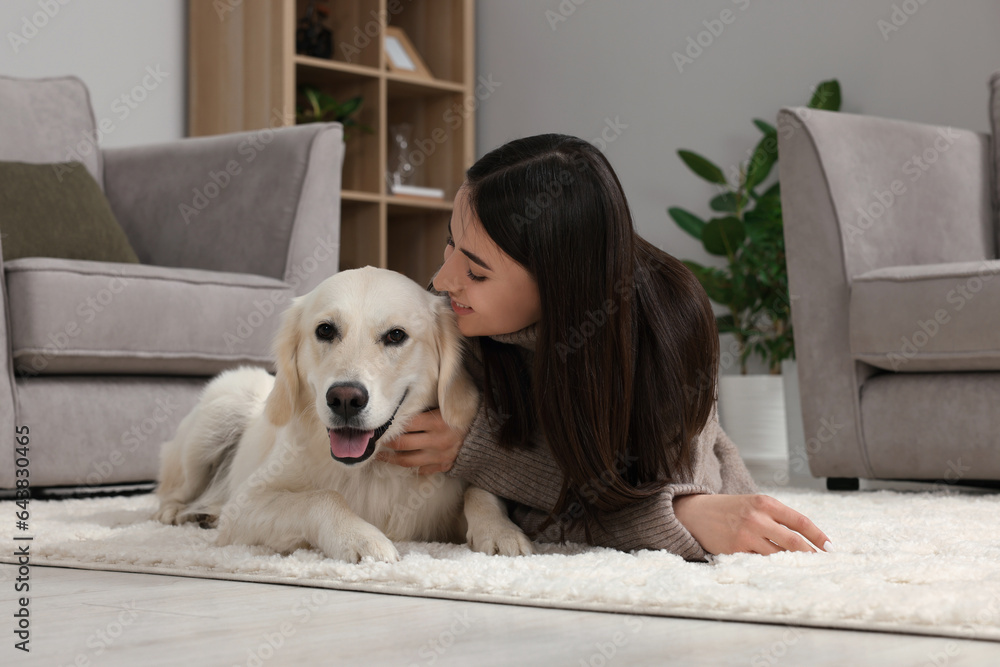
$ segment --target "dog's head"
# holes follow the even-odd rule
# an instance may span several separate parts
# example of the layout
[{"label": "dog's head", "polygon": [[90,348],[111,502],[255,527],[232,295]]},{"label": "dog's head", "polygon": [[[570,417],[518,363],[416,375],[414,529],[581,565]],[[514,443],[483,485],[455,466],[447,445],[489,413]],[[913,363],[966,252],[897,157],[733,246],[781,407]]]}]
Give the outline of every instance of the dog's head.
[{"label": "dog's head", "polygon": [[275,385],[267,400],[266,413],[271,422],[280,427],[295,419],[318,420],[327,431],[332,458],[349,465],[365,462],[375,453],[380,439],[390,440],[400,435],[409,417],[438,405],[444,421],[453,426],[469,426],[478,406],[478,392],[462,364],[464,343],[447,300],[431,293],[398,272],[368,266],[336,273],[307,294],[295,299],[283,315],[283,321],[275,341],[277,368]]}]

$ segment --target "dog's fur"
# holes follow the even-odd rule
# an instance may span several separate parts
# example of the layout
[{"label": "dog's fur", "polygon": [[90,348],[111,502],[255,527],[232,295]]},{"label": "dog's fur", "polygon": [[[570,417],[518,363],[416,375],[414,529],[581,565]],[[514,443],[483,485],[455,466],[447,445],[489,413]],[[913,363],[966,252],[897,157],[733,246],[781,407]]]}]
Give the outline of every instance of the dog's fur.
[{"label": "dog's fur", "polygon": [[[260,369],[243,368],[227,371],[208,384],[194,410],[181,421],[175,438],[162,447],[156,519],[172,525],[192,520],[220,528],[217,544],[259,544],[285,554],[306,545],[317,548],[330,557],[355,562],[367,557],[390,562],[400,558],[391,540],[467,541],[474,550],[498,555],[530,555],[531,541],[508,519],[502,500],[441,473],[420,476],[415,469],[379,461],[373,455],[386,442],[402,434],[410,417],[438,405],[445,423],[467,429],[475,415],[480,395],[462,365],[462,340],[449,304],[399,273],[366,266],[334,274],[309,293],[292,301],[276,337],[277,376]],[[337,459],[330,428],[339,433],[346,427],[377,433],[389,421],[388,429],[360,455]],[[342,382],[367,391],[367,403],[353,415],[328,398],[332,387]]]}]

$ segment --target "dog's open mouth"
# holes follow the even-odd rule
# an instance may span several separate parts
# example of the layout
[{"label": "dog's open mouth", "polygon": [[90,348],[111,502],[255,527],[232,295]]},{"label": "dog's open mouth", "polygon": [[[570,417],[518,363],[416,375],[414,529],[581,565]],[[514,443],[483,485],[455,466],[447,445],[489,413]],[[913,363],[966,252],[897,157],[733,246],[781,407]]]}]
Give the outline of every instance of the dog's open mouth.
[{"label": "dog's open mouth", "polygon": [[335,460],[350,465],[360,463],[371,457],[375,450],[378,439],[386,432],[391,425],[395,416],[407,393],[408,387],[389,420],[375,430],[362,430],[348,427],[335,429],[328,429],[330,444],[331,455]]}]

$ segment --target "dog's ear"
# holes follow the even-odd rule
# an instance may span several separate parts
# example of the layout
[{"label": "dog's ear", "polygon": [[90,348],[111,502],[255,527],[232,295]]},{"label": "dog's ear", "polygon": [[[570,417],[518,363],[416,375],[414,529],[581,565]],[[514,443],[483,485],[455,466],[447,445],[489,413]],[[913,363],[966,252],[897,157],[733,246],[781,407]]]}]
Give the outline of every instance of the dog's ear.
[{"label": "dog's ear", "polygon": [[436,299],[436,339],[440,362],[438,378],[438,403],[443,420],[451,426],[467,428],[471,425],[479,406],[479,392],[464,365],[465,341],[458,328],[455,315],[445,299]]},{"label": "dog's ear", "polygon": [[282,323],[274,341],[274,351],[276,359],[276,373],[275,384],[266,401],[266,414],[270,421],[278,427],[290,422],[298,404],[300,385],[297,358],[298,347],[300,343],[301,330],[302,296],[292,300],[291,304],[282,315]]}]

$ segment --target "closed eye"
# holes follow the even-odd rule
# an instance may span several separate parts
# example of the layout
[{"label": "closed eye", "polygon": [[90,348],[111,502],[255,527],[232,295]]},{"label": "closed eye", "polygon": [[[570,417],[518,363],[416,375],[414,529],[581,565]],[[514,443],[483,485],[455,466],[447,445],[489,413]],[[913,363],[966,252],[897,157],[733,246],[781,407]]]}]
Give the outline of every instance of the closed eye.
[{"label": "closed eye", "polygon": [[[472,273],[471,270],[467,270],[467,275],[472,281],[476,282],[480,282],[488,279],[484,276],[477,275]],[[454,242],[450,234],[447,238],[446,243],[448,246],[455,247]]]}]

